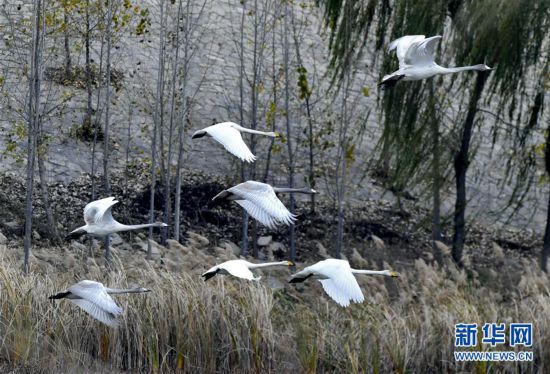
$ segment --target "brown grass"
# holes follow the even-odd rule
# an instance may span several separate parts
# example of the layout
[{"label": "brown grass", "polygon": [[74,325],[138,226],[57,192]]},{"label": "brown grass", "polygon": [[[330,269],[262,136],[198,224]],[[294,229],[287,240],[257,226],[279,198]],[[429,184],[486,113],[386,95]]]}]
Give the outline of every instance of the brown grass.
[{"label": "brown grass", "polygon": [[[483,286],[475,273],[460,271],[449,264],[442,270],[426,265],[421,259],[397,281],[397,294],[390,294],[385,279],[364,276],[359,279],[367,299],[365,303],[342,309],[324,296],[316,281],[296,286],[287,285],[283,291],[273,292],[264,282],[256,283],[230,278],[217,277],[205,284],[198,276],[200,269],[181,274],[157,269],[142,260],[135,266],[109,273],[98,267],[82,270],[80,278],[66,272],[35,273],[23,276],[13,254],[7,255],[4,247],[0,261],[0,358],[6,367],[33,372],[78,372],[84,369],[97,372],[130,371],[161,372],[215,372],[248,373],[281,372],[418,373],[467,371],[484,372],[544,372],[548,366],[550,337],[550,296],[547,277],[536,270],[536,264],[526,260],[521,265],[522,281],[506,294]],[[453,356],[454,323],[475,322],[534,322],[534,363],[455,363]],[[120,329],[106,328],[66,301],[52,303],[46,297],[83,278],[98,280],[112,287],[122,287],[139,284],[154,289],[150,294],[119,296],[115,299],[125,310]],[[289,274],[284,270],[276,272],[282,280]],[[510,350],[507,346],[497,350]]]}]

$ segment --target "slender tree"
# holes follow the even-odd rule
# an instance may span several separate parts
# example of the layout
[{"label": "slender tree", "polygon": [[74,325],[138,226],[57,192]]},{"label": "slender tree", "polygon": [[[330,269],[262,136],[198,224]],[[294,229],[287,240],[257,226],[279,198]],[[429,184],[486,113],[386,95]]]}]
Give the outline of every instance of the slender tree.
[{"label": "slender tree", "polygon": [[27,147],[26,191],[25,214],[24,258],[23,265],[24,274],[27,274],[29,270],[29,260],[31,248],[32,230],[33,199],[34,175],[34,168],[37,128],[37,124],[39,120],[40,93],[41,76],[42,36],[44,32],[43,23],[43,7],[42,0],[34,0],[33,9],[33,23],[30,59],[30,68],[28,104]]}]

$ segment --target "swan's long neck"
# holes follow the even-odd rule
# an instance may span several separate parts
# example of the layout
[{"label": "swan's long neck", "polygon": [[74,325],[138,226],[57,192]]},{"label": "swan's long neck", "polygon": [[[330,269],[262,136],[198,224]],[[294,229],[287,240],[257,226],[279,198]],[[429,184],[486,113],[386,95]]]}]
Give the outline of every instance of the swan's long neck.
[{"label": "swan's long neck", "polygon": [[132,225],[128,225],[120,224],[116,226],[116,230],[117,232],[122,231],[128,231],[135,230],[152,227],[165,227],[165,224],[164,224],[160,222],[156,222],[154,223],[144,224]]},{"label": "swan's long neck", "polygon": [[150,290],[142,288],[138,288],[120,289],[106,288],[106,292],[109,294],[119,294],[136,293],[140,293],[149,292]]},{"label": "swan's long neck", "polygon": [[317,191],[307,188],[279,188],[275,187],[273,188],[276,193],[298,193],[311,194],[315,194],[316,192]]},{"label": "swan's long neck", "polygon": [[242,132],[245,132],[253,134],[262,135],[273,137],[276,137],[276,133],[274,132],[266,132],[250,129],[239,126],[237,129]]},{"label": "swan's long neck", "polygon": [[288,266],[288,261],[281,261],[279,262],[273,262],[257,264],[249,263],[248,268],[250,269],[254,269],[267,267],[274,266]]},{"label": "swan's long neck", "polygon": [[474,65],[472,66],[455,67],[451,67],[445,68],[446,67],[441,67],[441,74],[449,74],[456,73],[464,71],[468,71],[477,70],[481,71],[483,69],[483,65]]},{"label": "swan's long neck", "polygon": [[376,271],[374,270],[365,270],[355,269],[351,269],[351,272],[355,274],[359,274],[376,275],[380,275],[391,276],[390,272],[387,270]]}]

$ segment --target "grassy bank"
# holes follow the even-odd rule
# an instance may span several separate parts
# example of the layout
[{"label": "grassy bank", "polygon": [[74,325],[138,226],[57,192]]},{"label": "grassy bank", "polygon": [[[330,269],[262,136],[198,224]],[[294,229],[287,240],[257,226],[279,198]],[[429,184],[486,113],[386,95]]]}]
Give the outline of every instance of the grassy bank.
[{"label": "grassy bank", "polygon": [[[22,276],[15,250],[3,247],[0,263],[0,358],[6,366],[22,370],[52,372],[80,371],[84,368],[97,371],[210,372],[256,373],[261,372],[377,372],[505,371],[542,372],[548,367],[550,336],[550,295],[546,276],[538,272],[536,264],[526,260],[521,265],[521,281],[506,292],[487,288],[475,271],[459,271],[450,263],[442,269],[432,267],[419,260],[396,281],[366,276],[358,277],[366,297],[366,303],[343,309],[325,297],[316,281],[297,286],[285,285],[284,290],[274,291],[267,286],[266,276],[285,282],[289,270],[266,273],[260,284],[231,278],[217,277],[205,284],[199,277],[200,268],[177,273],[161,270],[140,258],[125,266],[119,260],[114,271],[108,272],[100,266],[78,265],[75,272],[60,271]],[[453,356],[454,324],[460,322],[534,322],[534,363],[455,363]],[[152,289],[151,294],[119,296],[115,299],[126,310],[119,329],[106,328],[66,301],[51,303],[47,297],[80,279],[96,279],[112,287],[142,285]]]}]

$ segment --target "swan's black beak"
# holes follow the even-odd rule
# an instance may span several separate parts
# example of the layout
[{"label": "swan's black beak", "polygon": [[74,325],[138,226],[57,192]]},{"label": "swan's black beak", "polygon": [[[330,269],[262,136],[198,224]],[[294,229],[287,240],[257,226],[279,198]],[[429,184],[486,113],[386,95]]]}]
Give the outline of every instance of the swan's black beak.
[{"label": "swan's black beak", "polygon": [[86,231],[82,230],[75,230],[64,237],[65,241],[68,241],[75,240],[86,234]]},{"label": "swan's black beak", "polygon": [[198,131],[197,131],[192,135],[192,139],[200,138],[205,136],[206,135],[206,131],[200,130]]}]

